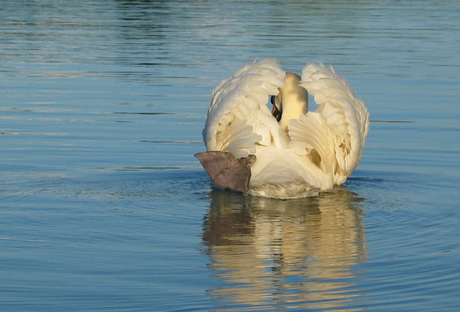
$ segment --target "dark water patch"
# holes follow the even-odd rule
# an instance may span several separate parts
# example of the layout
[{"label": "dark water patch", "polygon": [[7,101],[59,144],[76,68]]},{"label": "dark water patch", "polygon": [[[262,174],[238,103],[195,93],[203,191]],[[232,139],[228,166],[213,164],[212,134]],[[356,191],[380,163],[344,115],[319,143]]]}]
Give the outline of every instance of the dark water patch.
[{"label": "dark water patch", "polygon": [[174,115],[175,113],[157,112],[113,112],[113,114],[128,115]]},{"label": "dark water patch", "polygon": [[401,120],[370,120],[371,123],[415,123],[415,121]]},{"label": "dark water patch", "polygon": [[198,166],[144,166],[140,167],[134,167],[114,168],[108,168],[92,169],[95,171],[101,171],[126,172],[134,171],[155,170],[185,170],[194,168],[198,168]]},{"label": "dark water patch", "polygon": [[139,142],[148,143],[162,144],[166,143],[181,144],[205,144],[201,141],[183,141],[175,140],[177,141],[167,140],[142,140]]}]

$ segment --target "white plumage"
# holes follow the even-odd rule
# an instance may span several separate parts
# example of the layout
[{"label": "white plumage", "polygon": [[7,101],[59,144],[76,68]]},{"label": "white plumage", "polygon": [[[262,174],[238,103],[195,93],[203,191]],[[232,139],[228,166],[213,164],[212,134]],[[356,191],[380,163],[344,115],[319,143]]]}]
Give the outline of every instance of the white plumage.
[{"label": "white plumage", "polygon": [[[223,81],[213,90],[203,135],[207,151],[228,152],[240,159],[255,154],[255,161],[250,167],[250,177],[248,193],[252,195],[284,199],[311,196],[345,182],[347,178],[357,166],[361,158],[369,126],[369,114],[363,102],[355,96],[348,83],[337,74],[332,67],[328,68],[321,64],[307,64],[303,70],[301,80],[296,75],[284,73],[275,59],[264,59],[245,66]],[[275,96],[282,111],[280,124],[275,118],[267,105],[271,96]],[[307,112],[307,94],[303,88],[313,96],[318,108],[313,112]]]}]

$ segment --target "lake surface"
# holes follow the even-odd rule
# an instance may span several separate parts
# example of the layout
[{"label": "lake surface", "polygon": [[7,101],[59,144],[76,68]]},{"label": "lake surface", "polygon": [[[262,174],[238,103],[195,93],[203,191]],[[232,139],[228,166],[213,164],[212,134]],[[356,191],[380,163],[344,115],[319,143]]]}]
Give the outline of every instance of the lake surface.
[{"label": "lake surface", "polygon": [[[341,311],[455,311],[460,309],[460,39],[460,7],[457,0],[435,1],[109,1],[11,1],[2,1],[0,16],[0,311],[269,311],[282,310]],[[265,57],[277,57],[285,70],[300,72],[306,62],[322,62],[333,65],[367,104],[372,120],[362,163],[344,185],[317,197],[287,201],[256,198],[212,189],[208,177],[193,155],[204,150],[201,134],[212,89],[220,81],[248,62]]]}]

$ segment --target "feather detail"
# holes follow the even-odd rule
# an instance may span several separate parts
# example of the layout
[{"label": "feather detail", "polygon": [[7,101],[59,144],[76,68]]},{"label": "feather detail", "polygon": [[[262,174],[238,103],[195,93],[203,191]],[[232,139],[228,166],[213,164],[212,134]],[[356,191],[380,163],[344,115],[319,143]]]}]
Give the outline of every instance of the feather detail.
[{"label": "feather detail", "polygon": [[[291,137],[303,140],[296,131],[304,132],[308,130],[313,131],[311,137],[303,141],[312,141],[314,148],[324,161],[325,154],[332,155],[332,162],[328,160],[328,165],[334,174],[335,183],[339,184],[344,182],[358,164],[361,158],[369,125],[369,114],[362,100],[356,98],[354,93],[346,81],[337,74],[332,67],[328,68],[321,64],[307,64],[302,73],[302,80],[300,84],[312,95],[319,107],[314,113],[308,113],[306,118],[301,118],[300,123],[296,123],[296,129]],[[318,131],[318,127],[326,128],[328,133]],[[319,138],[328,142],[319,143]],[[326,151],[327,145],[330,150]]]},{"label": "feather detail", "polygon": [[255,143],[269,145],[273,140],[273,133],[278,125],[266,106],[269,96],[278,94],[279,88],[283,86],[285,73],[281,70],[277,61],[272,59],[264,59],[259,62],[248,64],[236,72],[229,78],[221,82],[212,92],[210,106],[208,110],[208,116],[203,135],[206,146],[209,151],[225,151],[240,157],[245,157],[254,152]]}]

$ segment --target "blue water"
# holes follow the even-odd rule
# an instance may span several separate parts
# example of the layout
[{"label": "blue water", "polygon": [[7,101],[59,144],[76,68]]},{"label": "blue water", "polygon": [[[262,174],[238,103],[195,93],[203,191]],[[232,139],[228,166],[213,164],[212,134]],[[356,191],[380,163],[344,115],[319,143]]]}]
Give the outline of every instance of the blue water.
[{"label": "blue water", "polygon": [[[0,13],[0,311],[273,311],[277,310],[348,311],[457,311],[460,307],[460,240],[460,192],[460,108],[460,8],[457,1],[270,1],[3,1]],[[267,200],[212,189],[207,176],[193,155],[204,150],[201,135],[211,91],[218,82],[248,62],[261,57],[276,57],[285,70],[300,72],[306,61],[332,64],[370,108],[371,124],[362,162],[345,185],[317,197],[290,201]]]}]

